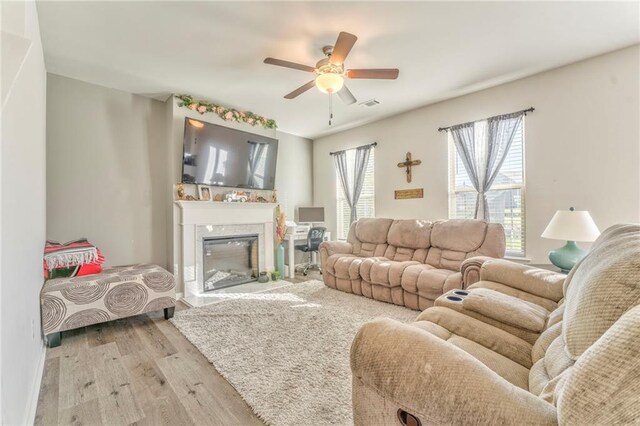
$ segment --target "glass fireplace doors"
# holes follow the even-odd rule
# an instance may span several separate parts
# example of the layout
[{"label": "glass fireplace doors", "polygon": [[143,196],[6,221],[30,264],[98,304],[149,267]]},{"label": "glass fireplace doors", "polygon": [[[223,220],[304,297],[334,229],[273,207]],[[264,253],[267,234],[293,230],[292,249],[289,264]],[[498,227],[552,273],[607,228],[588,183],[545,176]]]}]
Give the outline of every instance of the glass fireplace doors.
[{"label": "glass fireplace doors", "polygon": [[241,236],[204,238],[203,243],[203,291],[205,292],[258,280],[258,235],[239,235]]}]

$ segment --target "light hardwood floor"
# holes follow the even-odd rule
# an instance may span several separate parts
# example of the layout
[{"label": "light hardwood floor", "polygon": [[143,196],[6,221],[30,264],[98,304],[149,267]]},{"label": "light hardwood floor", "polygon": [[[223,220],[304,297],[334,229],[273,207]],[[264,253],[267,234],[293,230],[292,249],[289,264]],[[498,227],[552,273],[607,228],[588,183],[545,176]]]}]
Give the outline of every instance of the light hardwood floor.
[{"label": "light hardwood floor", "polygon": [[[256,416],[236,391],[215,369],[208,361],[170,322],[165,320],[161,311],[83,328],[62,333],[62,346],[47,349],[45,365],[35,421],[35,425],[172,425],[263,425],[262,421]],[[179,302],[176,310],[190,309]],[[296,277],[292,282],[306,281],[306,277]],[[318,279],[320,275],[310,274],[308,278]]]}]

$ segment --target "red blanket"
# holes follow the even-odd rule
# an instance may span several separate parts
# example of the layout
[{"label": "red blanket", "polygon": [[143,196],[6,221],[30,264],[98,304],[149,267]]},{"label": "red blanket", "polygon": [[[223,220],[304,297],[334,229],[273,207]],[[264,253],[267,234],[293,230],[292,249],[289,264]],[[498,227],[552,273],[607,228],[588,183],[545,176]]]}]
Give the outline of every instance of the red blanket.
[{"label": "red blanket", "polygon": [[45,278],[51,278],[61,276],[79,276],[100,273],[102,270],[101,264],[105,261],[99,249],[85,239],[80,239],[62,244],[55,241],[46,241],[44,253],[44,272]]}]

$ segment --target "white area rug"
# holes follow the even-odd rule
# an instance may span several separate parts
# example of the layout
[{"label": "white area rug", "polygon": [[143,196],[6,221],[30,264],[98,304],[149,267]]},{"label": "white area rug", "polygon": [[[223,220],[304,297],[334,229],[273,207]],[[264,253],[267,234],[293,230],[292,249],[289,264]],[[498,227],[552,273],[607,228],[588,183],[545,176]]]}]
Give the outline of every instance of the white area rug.
[{"label": "white area rug", "polygon": [[231,294],[229,300],[211,305],[177,312],[171,321],[212,363],[219,372],[231,383],[259,417],[270,425],[352,425],[351,392],[351,375],[349,363],[349,351],[352,340],[361,325],[377,317],[389,317],[405,322],[413,320],[419,312],[331,289],[319,281],[308,281],[261,293]]}]

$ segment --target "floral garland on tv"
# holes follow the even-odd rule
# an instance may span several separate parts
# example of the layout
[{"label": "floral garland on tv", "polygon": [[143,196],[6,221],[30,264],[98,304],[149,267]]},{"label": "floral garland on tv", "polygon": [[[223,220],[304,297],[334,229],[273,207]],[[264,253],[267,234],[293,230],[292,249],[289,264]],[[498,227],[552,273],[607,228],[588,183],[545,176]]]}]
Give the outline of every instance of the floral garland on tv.
[{"label": "floral garland on tv", "polygon": [[221,106],[208,102],[200,100],[194,100],[193,96],[185,95],[176,95],[176,98],[180,100],[178,107],[185,107],[193,111],[203,114],[207,112],[214,113],[222,119],[226,121],[233,121],[248,124],[252,126],[260,126],[267,129],[274,129],[278,127],[275,120],[260,116],[249,111],[243,112]]}]

